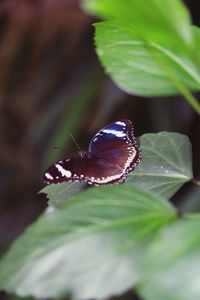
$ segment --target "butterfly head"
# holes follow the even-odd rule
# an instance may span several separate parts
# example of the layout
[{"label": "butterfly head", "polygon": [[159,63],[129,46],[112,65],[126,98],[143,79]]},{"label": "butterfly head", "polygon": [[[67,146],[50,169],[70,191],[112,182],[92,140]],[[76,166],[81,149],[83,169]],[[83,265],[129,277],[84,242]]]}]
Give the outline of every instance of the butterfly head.
[{"label": "butterfly head", "polygon": [[82,158],[88,157],[87,156],[87,152],[83,151],[78,151],[78,153],[81,157]]}]

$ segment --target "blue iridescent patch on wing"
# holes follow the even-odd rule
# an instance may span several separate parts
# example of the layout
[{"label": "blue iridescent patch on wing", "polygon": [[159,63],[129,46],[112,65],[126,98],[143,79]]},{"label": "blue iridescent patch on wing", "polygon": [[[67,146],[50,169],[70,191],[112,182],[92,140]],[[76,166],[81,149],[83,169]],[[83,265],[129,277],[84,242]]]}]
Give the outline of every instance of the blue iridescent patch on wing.
[{"label": "blue iridescent patch on wing", "polygon": [[116,137],[120,138],[124,138],[126,135],[126,126],[125,128],[126,124],[124,122],[120,121],[113,123],[107,126],[100,131],[100,133],[102,133],[113,136],[114,135]]},{"label": "blue iridescent patch on wing", "polygon": [[114,140],[119,140],[123,139],[124,140],[129,137],[128,136],[127,125],[124,121],[117,121],[117,122],[109,124],[98,132],[96,134],[91,141],[89,147],[89,152],[92,152],[94,148],[98,147],[104,144],[105,142],[110,140],[111,143]]}]

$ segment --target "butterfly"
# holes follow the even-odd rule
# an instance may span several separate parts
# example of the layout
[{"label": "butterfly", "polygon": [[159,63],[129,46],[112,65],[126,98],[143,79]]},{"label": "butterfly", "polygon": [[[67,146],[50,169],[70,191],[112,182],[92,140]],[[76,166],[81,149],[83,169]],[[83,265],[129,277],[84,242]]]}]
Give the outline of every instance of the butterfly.
[{"label": "butterfly", "polygon": [[54,184],[64,182],[85,182],[94,186],[110,184],[118,184],[124,182],[129,172],[133,170],[139,163],[141,158],[141,151],[137,144],[136,139],[133,133],[133,126],[131,121],[127,119],[123,119],[107,125],[94,135],[89,145],[87,152],[80,152],[80,156],[65,159],[57,162],[48,168],[44,174],[44,182],[48,184]]}]

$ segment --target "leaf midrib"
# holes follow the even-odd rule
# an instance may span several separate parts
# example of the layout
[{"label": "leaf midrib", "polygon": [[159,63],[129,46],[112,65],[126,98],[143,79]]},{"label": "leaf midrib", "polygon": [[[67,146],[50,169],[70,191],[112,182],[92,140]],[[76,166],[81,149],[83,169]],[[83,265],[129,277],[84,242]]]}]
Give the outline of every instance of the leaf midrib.
[{"label": "leaf midrib", "polygon": [[[190,69],[183,61],[179,59],[179,57],[172,53],[169,49],[165,48],[158,44],[150,40],[145,39],[140,36],[141,37],[136,39],[143,42],[141,42],[141,44],[143,43],[147,48],[150,47],[150,48],[158,50],[161,53],[166,57],[167,57],[174,62],[180,67],[200,86],[200,75],[197,74]],[[124,32],[129,32],[135,34],[136,32],[132,29],[124,27],[121,26],[121,31]],[[113,27],[118,26],[114,24]],[[190,54],[190,59],[192,59],[192,57]],[[160,65],[162,69],[162,65]],[[168,77],[167,75],[166,73],[166,77]],[[171,78],[169,78],[170,80],[171,82]],[[132,38],[131,35],[130,38]],[[105,21],[104,23],[106,23]]]},{"label": "leaf midrib", "polygon": [[116,220],[109,221],[105,222],[102,224],[95,224],[89,225],[80,229],[80,228],[76,231],[69,232],[64,236],[61,237],[56,240],[56,242],[65,240],[66,242],[70,242],[79,238],[81,238],[89,234],[104,232],[105,231],[110,230],[129,225],[138,224],[142,222],[140,221],[145,222],[146,227],[145,225],[140,228],[148,227],[150,223],[145,221],[149,221],[156,220],[156,224],[158,220],[161,220],[161,222],[164,226],[164,221],[171,220],[175,219],[176,216],[175,213],[171,213],[165,214],[160,213],[154,214],[156,213],[153,214],[147,214],[142,219],[139,215],[137,218],[132,216],[128,218],[127,217]]}]

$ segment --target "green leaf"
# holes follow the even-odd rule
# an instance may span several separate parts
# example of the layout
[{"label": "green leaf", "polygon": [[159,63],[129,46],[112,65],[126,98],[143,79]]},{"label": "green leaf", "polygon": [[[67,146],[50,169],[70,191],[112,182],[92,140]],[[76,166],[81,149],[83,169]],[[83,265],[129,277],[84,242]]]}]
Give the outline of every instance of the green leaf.
[{"label": "green leaf", "polygon": [[81,193],[59,210],[49,210],[19,238],[14,243],[0,263],[0,288],[23,296],[30,295],[40,298],[59,297],[69,293],[74,299],[86,299],[97,298],[101,299],[120,294],[131,288],[140,278],[140,260],[143,256],[155,234],[163,226],[173,221],[176,217],[176,213],[173,207],[166,201],[127,184],[122,185],[93,188]]},{"label": "green leaf", "polygon": [[142,154],[142,158],[140,163],[137,167],[128,177],[127,182],[131,183],[147,190],[152,191],[167,198],[169,198],[186,182],[190,181],[193,176],[192,171],[192,153],[191,144],[187,136],[177,133],[162,132],[156,133],[144,134],[140,139]]},{"label": "green leaf", "polygon": [[[110,22],[103,22],[95,25],[96,31],[96,40],[97,52],[100,59],[107,72],[118,86],[128,93],[136,94],[146,96],[171,95],[180,93],[185,88],[193,91],[200,89],[200,74],[199,70],[198,59],[192,50],[182,51],[182,45],[176,39],[172,48],[158,44],[152,41],[151,37],[147,40],[142,38],[137,34],[116,24],[115,20]],[[171,43],[167,41],[169,45]]]},{"label": "green leaf", "polygon": [[86,184],[87,183],[68,182],[63,182],[65,183],[52,184],[48,185],[42,189],[39,193],[44,193],[46,194],[48,199],[49,199],[48,204],[56,208],[61,207],[73,196],[77,194],[83,189]]},{"label": "green leaf", "polygon": [[146,260],[146,265],[144,273],[145,278],[143,282],[139,287],[139,290],[146,300],[153,300],[157,299],[168,300],[186,300],[190,299],[195,300],[200,300],[200,236],[199,232],[200,224],[200,215],[197,216],[187,217],[183,220],[179,220],[162,231],[161,232],[152,246]]},{"label": "green leaf", "polygon": [[170,46],[176,40],[183,45],[192,46],[193,41],[190,24],[191,23],[190,16],[186,8],[180,0],[161,0],[149,0],[148,3],[144,0],[127,0],[123,1],[115,0],[85,0],[83,3],[83,8],[90,12],[97,14],[101,17],[117,21],[120,26],[138,34],[143,39],[149,40],[166,46]]}]

